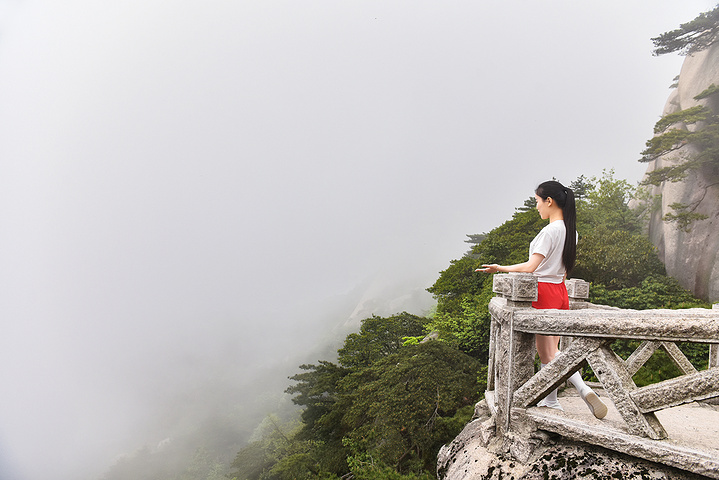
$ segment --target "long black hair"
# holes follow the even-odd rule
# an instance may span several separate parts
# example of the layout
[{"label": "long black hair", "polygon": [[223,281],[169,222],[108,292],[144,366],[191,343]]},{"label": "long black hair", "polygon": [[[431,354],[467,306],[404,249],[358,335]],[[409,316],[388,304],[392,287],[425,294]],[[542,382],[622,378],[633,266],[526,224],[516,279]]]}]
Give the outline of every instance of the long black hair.
[{"label": "long black hair", "polygon": [[566,229],[566,234],[562,258],[567,274],[574,268],[576,257],[576,210],[574,192],[557,181],[548,181],[540,184],[535,191],[536,195],[546,201],[548,197],[553,199],[563,211],[564,222]]}]

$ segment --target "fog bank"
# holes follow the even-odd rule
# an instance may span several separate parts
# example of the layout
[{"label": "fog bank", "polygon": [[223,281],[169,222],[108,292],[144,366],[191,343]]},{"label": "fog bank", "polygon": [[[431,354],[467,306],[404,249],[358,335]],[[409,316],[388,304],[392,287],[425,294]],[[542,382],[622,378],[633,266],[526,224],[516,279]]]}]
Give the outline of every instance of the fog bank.
[{"label": "fog bank", "polygon": [[97,479],[118,456],[187,430],[217,412],[234,412],[226,422],[241,424],[259,408],[256,392],[281,390],[265,407],[280,399],[287,370],[328,345],[365,315],[426,310],[432,299],[424,291],[447,265],[466,251],[465,234],[487,231],[506,220],[540,182],[553,176],[564,182],[614,167],[619,177],[638,181],[645,167],[636,162],[682,62],[680,57],[651,57],[651,39],[714,6],[707,1],[639,3],[622,1],[452,2],[130,1],[120,2],[0,0],[0,383],[0,477],[14,480]]}]

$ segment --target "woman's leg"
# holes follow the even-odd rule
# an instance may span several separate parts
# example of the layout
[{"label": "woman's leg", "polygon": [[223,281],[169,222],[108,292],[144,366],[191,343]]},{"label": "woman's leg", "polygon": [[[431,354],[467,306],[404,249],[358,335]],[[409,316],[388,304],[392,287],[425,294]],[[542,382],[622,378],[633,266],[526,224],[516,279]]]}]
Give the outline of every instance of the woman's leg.
[{"label": "woman's leg", "polygon": [[536,334],[535,339],[536,347],[542,364],[546,364],[553,360],[558,350],[558,347],[560,336],[549,336]]},{"label": "woman's leg", "polygon": [[[544,368],[549,362],[553,360],[558,351],[559,336],[547,336],[536,334],[535,339],[536,346],[539,354],[542,368]],[[563,410],[557,399],[557,389],[554,389],[536,405],[543,406]]]},{"label": "woman's leg", "polygon": [[[544,309],[568,308],[568,300],[566,288],[563,284],[551,284],[540,282],[538,284],[538,297],[537,301],[532,303],[533,308]],[[535,339],[536,347],[540,357],[542,368],[553,360],[558,351],[559,336],[535,335]],[[553,389],[546,397],[539,401],[537,405],[553,408],[561,410],[562,408],[557,399],[557,389]]]}]

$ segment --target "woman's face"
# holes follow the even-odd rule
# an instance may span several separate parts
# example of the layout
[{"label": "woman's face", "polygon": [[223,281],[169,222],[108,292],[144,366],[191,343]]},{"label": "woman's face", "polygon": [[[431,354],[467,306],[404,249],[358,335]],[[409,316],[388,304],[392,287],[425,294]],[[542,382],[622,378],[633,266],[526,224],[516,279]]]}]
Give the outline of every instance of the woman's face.
[{"label": "woman's face", "polygon": [[536,207],[542,219],[546,219],[549,218],[550,214],[549,210],[551,201],[550,197],[547,198],[547,200],[542,199],[541,197],[535,194],[536,203],[537,203]]}]

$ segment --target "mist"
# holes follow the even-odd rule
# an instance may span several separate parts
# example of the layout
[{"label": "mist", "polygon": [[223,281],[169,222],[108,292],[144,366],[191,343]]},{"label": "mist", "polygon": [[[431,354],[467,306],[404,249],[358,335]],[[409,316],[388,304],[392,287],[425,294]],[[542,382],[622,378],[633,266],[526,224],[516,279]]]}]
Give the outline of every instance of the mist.
[{"label": "mist", "polygon": [[182,435],[203,422],[215,421],[250,435],[262,417],[288,400],[281,394],[300,363],[330,356],[338,341],[369,314],[424,313],[433,303],[427,291],[442,270],[466,251],[465,234],[486,232],[506,220],[541,181],[554,177],[565,183],[614,168],[617,177],[637,182],[646,167],[636,161],[657,120],[683,58],[676,56],[652,57],[650,39],[713,7],[713,1],[653,2],[552,0],[531,2],[229,1],[88,1],[0,0],[0,382],[0,478],[9,480],[98,479],[119,457]]}]

